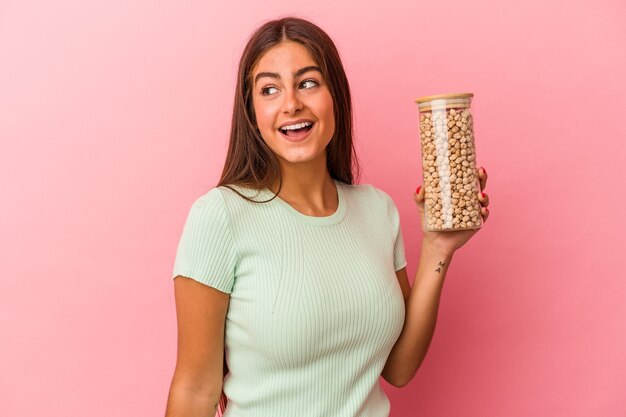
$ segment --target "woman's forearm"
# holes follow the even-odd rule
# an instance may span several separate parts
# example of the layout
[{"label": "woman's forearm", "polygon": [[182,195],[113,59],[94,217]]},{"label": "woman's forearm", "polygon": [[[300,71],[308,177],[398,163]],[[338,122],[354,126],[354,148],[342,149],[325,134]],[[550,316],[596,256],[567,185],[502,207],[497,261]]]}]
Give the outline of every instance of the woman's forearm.
[{"label": "woman's forearm", "polygon": [[207,394],[200,394],[194,391],[173,386],[170,389],[166,408],[165,417],[200,417],[215,416],[221,394],[221,390],[214,390]]},{"label": "woman's forearm", "polygon": [[385,380],[398,387],[405,386],[413,378],[425,357],[434,333],[440,298],[446,273],[452,258],[453,254],[442,254],[429,245],[423,243],[418,267],[413,285],[406,303],[406,311],[404,327],[389,356],[382,374]]}]

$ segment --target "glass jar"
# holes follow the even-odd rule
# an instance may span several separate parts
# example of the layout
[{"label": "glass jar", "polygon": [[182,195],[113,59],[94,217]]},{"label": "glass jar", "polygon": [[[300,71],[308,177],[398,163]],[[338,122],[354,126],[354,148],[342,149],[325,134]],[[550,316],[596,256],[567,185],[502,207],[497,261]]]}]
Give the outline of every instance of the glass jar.
[{"label": "glass jar", "polygon": [[476,162],[473,127],[473,118],[469,107],[474,93],[460,93],[456,94],[443,94],[421,97],[415,100],[418,106],[423,180],[425,190],[424,211],[424,231],[449,231],[480,228],[483,222],[478,194],[481,190]]}]

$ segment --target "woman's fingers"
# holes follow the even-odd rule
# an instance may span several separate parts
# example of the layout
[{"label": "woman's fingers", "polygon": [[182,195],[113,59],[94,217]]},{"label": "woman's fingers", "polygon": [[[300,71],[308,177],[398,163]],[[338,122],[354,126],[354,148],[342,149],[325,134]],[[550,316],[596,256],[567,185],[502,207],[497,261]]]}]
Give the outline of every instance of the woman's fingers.
[{"label": "woman's fingers", "polygon": [[481,167],[479,170],[479,177],[481,189],[481,192],[478,193],[478,198],[481,204],[481,213],[483,218],[483,222],[485,222],[489,216],[489,210],[487,207],[489,204],[489,198],[488,194],[484,193],[486,186],[488,177],[485,168]]},{"label": "woman's fingers", "polygon": [[424,190],[422,186],[418,186],[418,187],[414,193],[413,196],[416,203],[423,203],[424,197]]},{"label": "woman's fingers", "polygon": [[487,207],[489,204],[489,195],[483,192],[479,192],[478,194],[478,198],[480,202],[483,207]]},{"label": "woman's fingers", "polygon": [[481,190],[483,190],[486,188],[487,180],[488,176],[483,166],[479,170],[479,177]]},{"label": "woman's fingers", "polygon": [[485,222],[489,216],[489,209],[486,207],[481,207],[481,213],[483,218],[483,222]]},{"label": "woman's fingers", "polygon": [[478,194],[478,198],[480,202],[481,206],[481,212],[483,219],[483,221],[487,221],[486,220],[489,215],[489,210],[487,207],[489,204],[489,195],[483,192],[479,192]]}]

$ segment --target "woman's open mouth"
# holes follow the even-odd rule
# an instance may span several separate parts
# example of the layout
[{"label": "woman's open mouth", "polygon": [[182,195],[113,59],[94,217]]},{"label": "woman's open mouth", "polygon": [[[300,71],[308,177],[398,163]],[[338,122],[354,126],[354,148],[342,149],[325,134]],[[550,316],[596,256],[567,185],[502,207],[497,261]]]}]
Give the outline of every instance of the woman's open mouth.
[{"label": "woman's open mouth", "polygon": [[284,129],[280,128],[279,131],[283,137],[289,141],[294,142],[298,142],[302,141],[307,138],[314,125],[314,122],[308,126],[303,127],[299,129]]}]

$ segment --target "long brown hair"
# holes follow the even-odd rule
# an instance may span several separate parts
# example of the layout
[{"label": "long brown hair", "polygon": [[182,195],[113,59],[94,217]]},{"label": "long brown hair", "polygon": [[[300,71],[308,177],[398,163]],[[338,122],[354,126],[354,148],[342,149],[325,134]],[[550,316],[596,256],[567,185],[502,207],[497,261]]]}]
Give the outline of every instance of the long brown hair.
[{"label": "long brown hair", "polygon": [[[282,179],[278,158],[263,140],[257,127],[252,100],[252,70],[266,52],[285,41],[295,41],[306,47],[321,70],[332,97],[335,123],[335,133],[326,148],[327,168],[331,177],[347,184],[354,184],[360,175],[359,163],[353,143],[352,104],[348,81],[337,49],[330,37],[318,26],[304,19],[288,16],[266,22],[255,30],[244,49],[239,64],[231,127],[229,146],[223,170],[217,186],[226,186],[249,201],[260,202],[251,199],[228,186],[229,184],[258,189],[268,188],[277,182],[282,188]],[[227,406],[227,398],[222,390],[219,403],[221,416]],[[225,354],[224,356],[224,377],[228,372]]]}]

